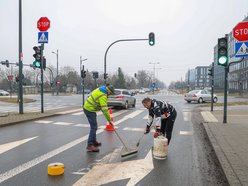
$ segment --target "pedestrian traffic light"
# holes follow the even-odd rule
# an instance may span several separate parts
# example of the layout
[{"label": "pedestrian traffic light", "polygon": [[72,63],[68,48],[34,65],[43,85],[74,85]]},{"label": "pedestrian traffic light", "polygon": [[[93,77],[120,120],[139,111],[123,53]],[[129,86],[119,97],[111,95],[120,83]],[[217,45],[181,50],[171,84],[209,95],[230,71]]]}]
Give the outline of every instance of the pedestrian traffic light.
[{"label": "pedestrian traffic light", "polygon": [[134,73],[134,77],[136,78],[137,77],[137,73]]},{"label": "pedestrian traffic light", "polygon": [[226,37],[222,37],[224,38],[219,38],[218,41],[218,54],[217,61],[218,65],[227,66],[228,64],[228,38]]},{"label": "pedestrian traffic light", "polygon": [[82,70],[81,71],[81,78],[85,78],[86,76],[86,71]]},{"label": "pedestrian traffic light", "polygon": [[108,78],[108,74],[106,73],[104,73],[104,79],[107,79]]},{"label": "pedestrian traffic light", "polygon": [[33,56],[35,59],[35,61],[33,63],[34,67],[37,68],[41,68],[41,47],[39,46],[34,46],[33,49],[35,52],[33,55]]},{"label": "pedestrian traffic light", "polygon": [[155,44],[155,35],[152,31],[150,34],[149,32],[149,45],[152,46]]}]

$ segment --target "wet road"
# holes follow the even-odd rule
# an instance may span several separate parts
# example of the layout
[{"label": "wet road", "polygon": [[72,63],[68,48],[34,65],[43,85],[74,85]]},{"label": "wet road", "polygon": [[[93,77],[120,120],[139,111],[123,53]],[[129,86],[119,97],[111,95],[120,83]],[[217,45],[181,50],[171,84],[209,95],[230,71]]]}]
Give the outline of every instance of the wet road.
[{"label": "wet road", "polygon": [[[213,150],[202,127],[201,122],[202,118],[199,112],[195,110],[196,104],[187,104],[181,96],[174,95],[164,92],[154,97],[168,101],[176,107],[178,115],[174,128],[172,140],[170,144],[168,156],[166,160],[159,160],[153,159],[150,151],[153,145],[153,136],[152,132],[145,136],[140,143],[138,152],[135,156],[124,159],[119,158],[122,145],[116,136],[114,132],[104,130],[106,122],[101,113],[98,117],[99,129],[97,134],[98,140],[102,142],[102,146],[99,153],[87,153],[85,149],[89,129],[86,118],[81,112],[57,117],[51,117],[21,124],[4,127],[0,129],[0,139],[1,143],[0,148],[0,185],[100,185],[171,185],[228,185],[225,177]],[[146,123],[147,111],[142,106],[140,102],[146,95],[138,95],[136,108],[131,108],[127,110],[114,110],[114,119],[115,127],[129,148],[135,148],[136,144],[143,133]],[[65,173],[61,176],[53,177],[47,175],[47,165],[54,162],[62,162],[65,166]],[[11,142],[16,142],[14,146]]]}]

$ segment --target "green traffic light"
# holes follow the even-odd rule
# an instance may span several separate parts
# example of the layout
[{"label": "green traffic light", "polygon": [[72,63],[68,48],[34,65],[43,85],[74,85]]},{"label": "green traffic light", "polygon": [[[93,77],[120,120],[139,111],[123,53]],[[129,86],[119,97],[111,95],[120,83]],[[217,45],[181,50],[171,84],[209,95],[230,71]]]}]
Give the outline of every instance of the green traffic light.
[{"label": "green traffic light", "polygon": [[150,32],[148,37],[149,41],[149,45],[152,46],[155,44],[155,35],[152,31],[151,34]]},{"label": "green traffic light", "polygon": [[34,67],[39,68],[41,68],[41,66],[40,62],[36,61],[33,62]]},{"label": "green traffic light", "polygon": [[221,56],[218,60],[219,64],[221,65],[225,65],[227,62],[227,57],[225,56]]}]

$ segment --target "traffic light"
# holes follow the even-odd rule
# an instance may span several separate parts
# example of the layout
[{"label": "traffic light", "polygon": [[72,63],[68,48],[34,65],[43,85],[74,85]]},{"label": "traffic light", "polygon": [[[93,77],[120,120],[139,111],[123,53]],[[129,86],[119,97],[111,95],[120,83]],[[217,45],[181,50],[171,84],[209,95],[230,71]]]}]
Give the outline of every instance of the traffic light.
[{"label": "traffic light", "polygon": [[33,56],[35,59],[35,61],[33,63],[34,67],[37,68],[41,68],[41,47],[39,46],[34,46],[33,49],[35,52],[33,55]]},{"label": "traffic light", "polygon": [[134,73],[134,77],[136,78],[137,77],[137,73]]},{"label": "traffic light", "polygon": [[108,74],[106,73],[104,73],[104,79],[107,79],[108,78]]},{"label": "traffic light", "polygon": [[86,76],[86,71],[82,70],[81,71],[81,78],[85,78]]},{"label": "traffic light", "polygon": [[208,70],[208,74],[209,76],[213,76],[213,68],[211,66]]},{"label": "traffic light", "polygon": [[5,66],[9,68],[9,64],[10,65],[8,60],[4,61],[1,62],[2,65],[7,65]]},{"label": "traffic light", "polygon": [[218,65],[227,66],[228,64],[228,38],[226,37],[222,37],[224,38],[219,38],[218,41],[218,54],[217,61]]},{"label": "traffic light", "polygon": [[99,75],[98,72],[93,72],[93,78],[96,79],[100,76]]},{"label": "traffic light", "polygon": [[150,34],[149,32],[149,45],[152,46],[155,44],[155,35],[152,31]]}]

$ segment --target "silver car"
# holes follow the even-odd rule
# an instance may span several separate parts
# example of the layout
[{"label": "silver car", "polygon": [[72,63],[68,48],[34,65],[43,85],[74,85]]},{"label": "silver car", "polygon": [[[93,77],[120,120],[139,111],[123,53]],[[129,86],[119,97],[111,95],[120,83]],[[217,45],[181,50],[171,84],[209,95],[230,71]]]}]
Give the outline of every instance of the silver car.
[{"label": "silver car", "polygon": [[[185,94],[184,96],[184,100],[188,102],[189,104],[192,101],[197,101],[199,103],[207,102],[211,102],[211,92],[210,92],[206,90],[194,90],[190,91],[191,92]],[[215,104],[218,100],[217,96],[214,93],[213,97],[213,101]]]},{"label": "silver car", "polygon": [[2,90],[0,90],[0,96],[9,96],[9,92]]},{"label": "silver car", "polygon": [[136,103],[136,99],[131,91],[124,89],[115,89],[115,93],[113,95],[109,95],[108,98],[108,106],[111,107],[121,107],[125,109],[128,109],[129,106],[135,107]]}]

